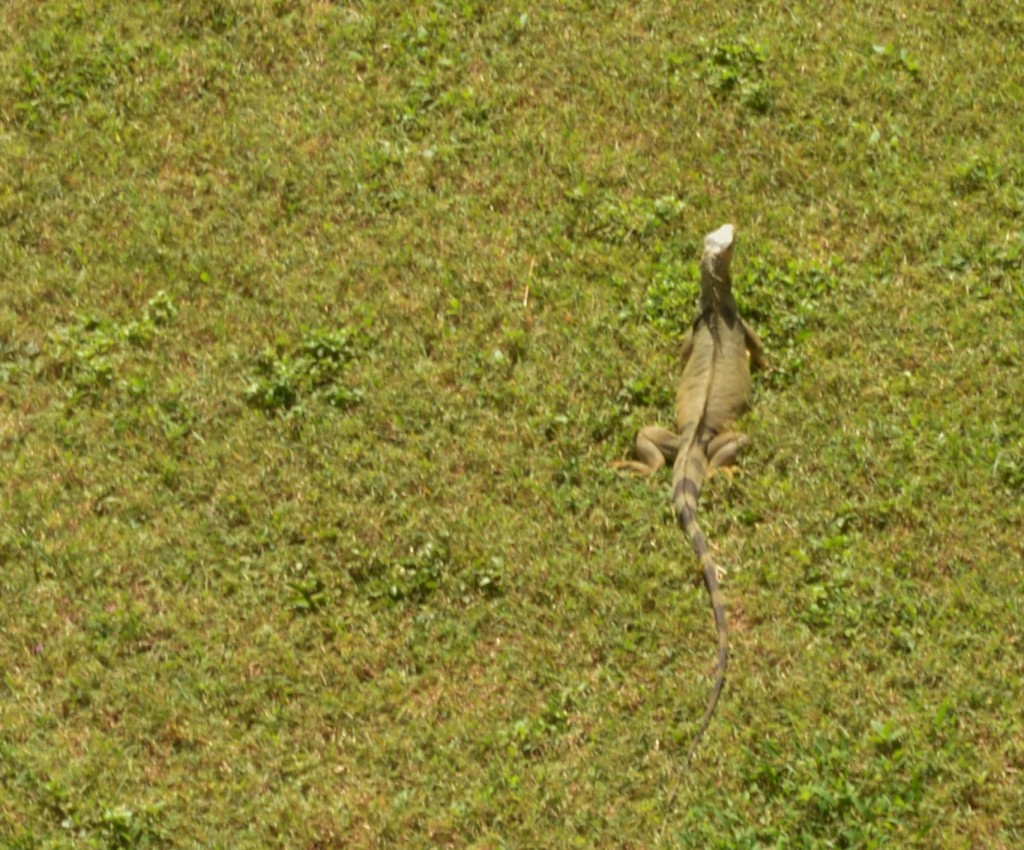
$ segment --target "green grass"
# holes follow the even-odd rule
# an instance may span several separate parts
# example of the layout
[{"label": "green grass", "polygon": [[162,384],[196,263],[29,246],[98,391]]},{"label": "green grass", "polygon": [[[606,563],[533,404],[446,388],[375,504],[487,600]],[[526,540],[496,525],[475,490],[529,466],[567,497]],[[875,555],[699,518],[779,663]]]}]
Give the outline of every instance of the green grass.
[{"label": "green grass", "polygon": [[[0,15],[0,259],[0,846],[14,848],[1017,848],[1024,842],[1024,637],[1022,633],[1024,493],[1024,157],[1020,143],[1024,9],[1018,2],[908,3],[336,3],[290,0],[8,2]],[[701,237],[727,220],[737,223],[736,296],[772,359],[743,427],[754,439],[735,480],[715,479],[703,496],[703,524],[724,567],[734,656],[720,708],[688,773],[681,763],[710,691],[714,632],[692,553],[672,520],[667,480],[639,481],[612,472],[641,425],[670,422],[680,338],[693,315]]]}]

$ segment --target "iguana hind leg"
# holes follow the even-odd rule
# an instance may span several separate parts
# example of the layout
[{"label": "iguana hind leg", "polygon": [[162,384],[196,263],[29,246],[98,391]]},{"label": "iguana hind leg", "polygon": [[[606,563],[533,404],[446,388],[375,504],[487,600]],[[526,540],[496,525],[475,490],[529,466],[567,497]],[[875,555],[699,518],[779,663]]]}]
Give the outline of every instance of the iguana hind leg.
[{"label": "iguana hind leg", "polygon": [[645,427],[637,434],[636,441],[637,460],[629,461],[619,461],[612,464],[615,468],[627,469],[640,474],[651,475],[667,463],[673,463],[677,454],[681,440],[680,435],[664,429],[655,427]]},{"label": "iguana hind leg", "polygon": [[726,431],[716,435],[708,445],[707,454],[708,459],[707,472],[708,476],[718,469],[732,473],[729,467],[734,466],[739,450],[749,443],[750,439],[747,435],[733,431]]},{"label": "iguana hind leg", "polygon": [[[738,453],[751,440],[747,435],[733,431],[727,431],[716,435],[708,445],[707,453],[708,459],[706,474],[709,478],[714,472],[720,470],[724,472],[731,478]],[[718,581],[724,577],[725,569],[715,563],[715,573]]]}]

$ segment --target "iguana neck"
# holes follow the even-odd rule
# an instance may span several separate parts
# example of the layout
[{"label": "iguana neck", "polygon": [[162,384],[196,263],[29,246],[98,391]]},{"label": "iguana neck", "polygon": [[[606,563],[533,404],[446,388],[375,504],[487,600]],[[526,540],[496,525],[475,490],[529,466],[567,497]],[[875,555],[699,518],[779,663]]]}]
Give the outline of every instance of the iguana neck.
[{"label": "iguana neck", "polygon": [[711,312],[727,316],[734,315],[737,310],[735,301],[731,291],[731,281],[728,268],[716,268],[714,262],[702,262],[701,267],[700,302],[701,314]]},{"label": "iguana neck", "polygon": [[700,264],[701,270],[700,302],[702,316],[712,312],[728,319],[736,315],[737,309],[731,290],[730,268],[734,244],[735,230],[732,225],[726,224],[706,236]]}]

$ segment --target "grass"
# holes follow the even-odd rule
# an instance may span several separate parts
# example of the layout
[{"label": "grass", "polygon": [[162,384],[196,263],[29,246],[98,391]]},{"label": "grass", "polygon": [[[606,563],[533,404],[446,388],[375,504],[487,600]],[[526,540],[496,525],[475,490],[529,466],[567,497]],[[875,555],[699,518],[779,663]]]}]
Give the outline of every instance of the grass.
[{"label": "grass", "polygon": [[[13,848],[873,848],[1014,848],[1024,840],[1022,607],[1024,159],[1019,145],[1021,4],[958,3],[635,4],[329,3],[312,0],[123,3],[9,0],[0,16],[0,256],[0,845]],[[703,497],[703,524],[724,567],[734,654],[723,702],[690,771],[680,769],[713,677],[714,632],[691,552],[671,519],[668,485],[615,475],[639,426],[670,421],[680,337],[693,316],[700,239],[726,220],[737,223],[736,296],[771,356],[744,428],[754,439],[735,480],[715,479]]]}]

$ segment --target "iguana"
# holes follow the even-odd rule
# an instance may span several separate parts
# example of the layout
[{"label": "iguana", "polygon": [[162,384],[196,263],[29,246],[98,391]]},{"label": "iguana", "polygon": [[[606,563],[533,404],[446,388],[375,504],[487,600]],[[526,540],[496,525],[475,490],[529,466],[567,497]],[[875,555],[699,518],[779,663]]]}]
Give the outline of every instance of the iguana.
[{"label": "iguana", "polygon": [[728,657],[728,638],[723,600],[708,543],[697,522],[697,504],[704,480],[714,470],[732,464],[748,437],[732,430],[733,422],[749,407],[752,389],[747,357],[749,351],[751,366],[760,367],[765,360],[762,345],[756,334],[739,316],[731,288],[730,269],[736,229],[728,223],[706,236],[701,260],[700,312],[683,342],[683,373],[677,390],[677,433],[658,428],[643,428],[636,437],[637,461],[620,462],[616,465],[651,475],[667,462],[673,463],[673,500],[676,519],[689,538],[700,563],[712,608],[718,636],[718,655],[716,679],[703,719],[692,741],[686,760],[691,758],[714,713],[723,687]]}]

